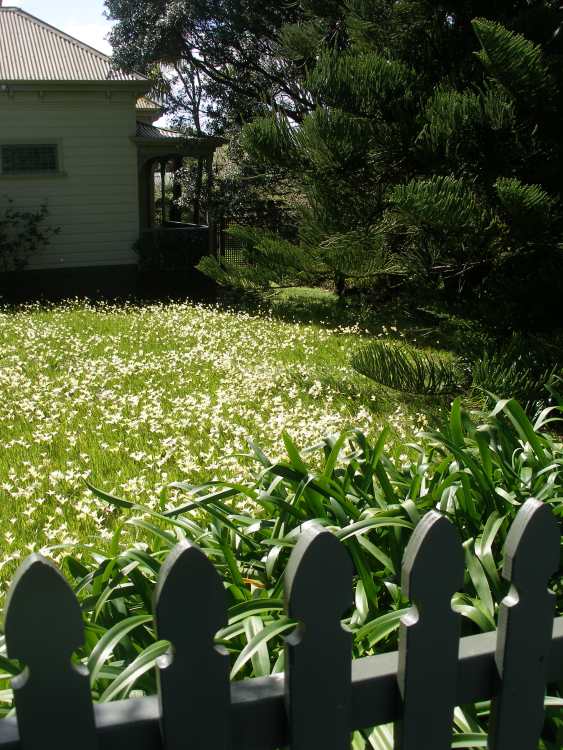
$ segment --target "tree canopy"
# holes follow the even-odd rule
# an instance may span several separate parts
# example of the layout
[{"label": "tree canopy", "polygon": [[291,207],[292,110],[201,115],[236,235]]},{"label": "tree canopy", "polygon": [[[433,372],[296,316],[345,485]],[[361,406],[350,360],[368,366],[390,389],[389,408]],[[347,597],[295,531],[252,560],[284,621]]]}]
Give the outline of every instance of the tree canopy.
[{"label": "tree canopy", "polygon": [[[223,128],[234,120],[241,121],[275,106],[292,118],[299,120],[311,106],[301,85],[304,58],[294,59],[284,54],[285,36],[301,35],[305,26],[321,40],[324,26],[301,4],[286,2],[267,2],[255,3],[245,0],[106,0],[108,14],[117,22],[111,35],[116,64],[126,69],[136,69],[153,76],[156,82],[165,83],[160,76],[160,66],[166,65],[175,85],[167,87],[167,94],[175,95],[179,106],[189,101],[194,80],[203,93],[201,101],[210,124],[215,130]],[[306,56],[314,52],[303,48],[301,52]],[[311,37],[308,32],[305,36],[309,44]]]},{"label": "tree canopy", "polygon": [[561,181],[563,162],[562,104],[563,10],[551,1],[455,0],[438,3],[425,0],[361,0],[260,4],[240,0],[201,2],[107,0],[111,14],[120,20],[112,36],[120,63],[148,67],[162,61],[196,70],[202,77],[210,116],[219,111],[214,127],[244,123],[241,141],[248,158],[261,169],[283,170],[304,197],[299,244],[290,248],[272,235],[246,234],[252,255],[247,271],[219,268],[213,260],[204,261],[205,271],[226,282],[263,285],[282,283],[293,275],[333,276],[340,290],[360,282],[374,288],[389,278],[450,295],[463,289],[474,298],[510,298],[518,309],[531,296],[531,273],[542,301],[560,276],[562,238]]}]

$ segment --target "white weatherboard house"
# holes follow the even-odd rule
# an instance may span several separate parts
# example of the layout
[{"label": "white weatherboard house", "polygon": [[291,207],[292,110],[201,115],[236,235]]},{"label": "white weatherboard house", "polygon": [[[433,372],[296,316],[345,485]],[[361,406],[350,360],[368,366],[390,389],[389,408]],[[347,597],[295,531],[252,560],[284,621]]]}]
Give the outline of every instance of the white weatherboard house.
[{"label": "white weatherboard house", "polygon": [[47,205],[49,225],[61,228],[49,246],[31,257],[25,273],[40,272],[43,279],[54,269],[75,270],[93,274],[117,272],[135,268],[138,258],[132,247],[142,232],[149,230],[155,223],[155,173],[162,174],[171,162],[178,166],[185,155],[205,159],[209,171],[218,140],[186,138],[177,133],[153,126],[162,113],[158,106],[147,97],[151,85],[144,76],[116,71],[107,56],[56,29],[16,7],[0,7],[0,214],[10,199],[16,209],[28,210]]}]

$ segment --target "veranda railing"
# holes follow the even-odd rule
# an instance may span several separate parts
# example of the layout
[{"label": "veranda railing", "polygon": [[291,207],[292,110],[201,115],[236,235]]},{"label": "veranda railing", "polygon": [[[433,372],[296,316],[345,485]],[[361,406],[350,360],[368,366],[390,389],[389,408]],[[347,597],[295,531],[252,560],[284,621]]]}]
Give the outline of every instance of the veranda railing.
[{"label": "veranda railing", "polygon": [[177,546],[164,565],[156,592],[155,613],[158,636],[172,643],[170,655],[158,664],[158,696],[92,705],[87,671],[71,663],[71,655],[83,642],[83,625],[78,601],[56,568],[37,554],[27,559],[17,574],[8,599],[5,632],[9,657],[22,660],[27,669],[13,680],[17,717],[0,720],[0,750],[160,750],[243,750],[271,750],[290,744],[294,750],[342,750],[349,747],[351,730],[395,722],[395,746],[407,750],[445,750],[450,747],[453,706],[493,698],[488,747],[498,750],[533,750],[537,745],[543,721],[545,684],[563,679],[563,618],[553,619],[554,598],[547,588],[548,579],[559,568],[560,532],[548,506],[531,499],[521,508],[507,538],[503,575],[512,585],[501,606],[498,631],[459,639],[460,616],[451,609],[452,596],[462,585],[464,566],[462,548],[453,525],[433,511],[419,523],[408,545],[403,564],[403,588],[415,606],[402,620],[399,652],[351,660],[351,635],[341,627],[341,617],[351,603],[353,569],[346,550],[331,533],[320,527],[308,528],[291,554],[285,589],[288,615],[302,624],[286,640],[286,674],[229,684],[229,656],[214,644],[214,635],[227,622],[226,595],[218,574],[204,555],[188,542]]}]

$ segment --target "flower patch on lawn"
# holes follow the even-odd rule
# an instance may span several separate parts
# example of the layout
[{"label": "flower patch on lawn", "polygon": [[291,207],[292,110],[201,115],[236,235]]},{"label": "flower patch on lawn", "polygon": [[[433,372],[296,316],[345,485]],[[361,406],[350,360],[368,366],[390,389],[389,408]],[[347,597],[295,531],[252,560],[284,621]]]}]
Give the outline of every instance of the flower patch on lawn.
[{"label": "flower patch on lawn", "polygon": [[358,342],[358,331],[286,323],[265,317],[188,304],[121,306],[70,303],[56,307],[30,306],[17,311],[0,310],[0,539],[3,546],[0,576],[5,581],[20,558],[33,550],[47,549],[55,560],[64,555],[65,546],[76,542],[108,544],[115,521],[107,506],[95,499],[85,485],[86,478],[109,491],[158,509],[176,504],[177,496],[166,486],[177,479],[197,483],[216,478],[235,480],[247,477],[255,466],[249,455],[249,438],[270,451],[272,457],[283,453],[282,431],[286,430],[299,445],[312,444],[325,435],[353,425],[369,434],[390,423],[401,442],[425,422],[419,405],[394,400],[355,374],[349,364],[350,354]]}]

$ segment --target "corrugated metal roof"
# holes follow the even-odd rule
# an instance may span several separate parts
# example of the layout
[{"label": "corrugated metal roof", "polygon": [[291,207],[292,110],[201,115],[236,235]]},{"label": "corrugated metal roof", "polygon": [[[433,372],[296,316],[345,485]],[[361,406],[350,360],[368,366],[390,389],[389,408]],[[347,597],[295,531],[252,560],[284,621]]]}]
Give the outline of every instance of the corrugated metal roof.
[{"label": "corrugated metal roof", "polygon": [[143,81],[147,79],[137,74],[129,74],[112,68],[111,59],[102,53],[27,13],[19,8],[11,7],[0,7],[0,81]]},{"label": "corrugated metal roof", "polygon": [[146,97],[142,97],[138,99],[136,106],[137,110],[141,110],[160,111],[162,108],[158,103]]},{"label": "corrugated metal roof", "polygon": [[141,122],[137,122],[136,137],[146,139],[159,140],[159,141],[172,139],[185,140],[185,137],[180,132],[161,128]]}]

